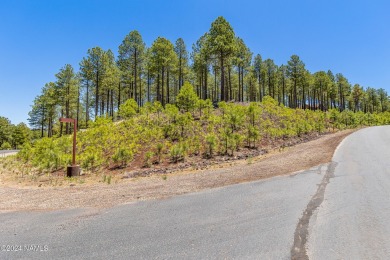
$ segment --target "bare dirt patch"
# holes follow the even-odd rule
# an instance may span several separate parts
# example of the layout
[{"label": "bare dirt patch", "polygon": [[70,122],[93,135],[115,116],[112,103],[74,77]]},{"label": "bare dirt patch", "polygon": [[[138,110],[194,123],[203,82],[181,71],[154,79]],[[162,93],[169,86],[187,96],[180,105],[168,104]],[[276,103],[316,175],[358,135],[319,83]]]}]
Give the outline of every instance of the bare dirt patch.
[{"label": "bare dirt patch", "polygon": [[43,210],[85,207],[104,208],[120,204],[134,202],[139,200],[158,199],[165,198],[176,195],[245,182],[259,180],[276,176],[289,174],[321,164],[330,162],[335,149],[342,140],[355,130],[347,130],[325,135],[313,140],[290,147],[273,151],[267,154],[247,159],[210,166],[202,170],[185,170],[161,175],[157,174],[144,177],[124,179],[117,183],[96,183],[91,185],[75,183],[66,186],[56,187],[23,187],[4,184],[0,185],[0,210]]}]

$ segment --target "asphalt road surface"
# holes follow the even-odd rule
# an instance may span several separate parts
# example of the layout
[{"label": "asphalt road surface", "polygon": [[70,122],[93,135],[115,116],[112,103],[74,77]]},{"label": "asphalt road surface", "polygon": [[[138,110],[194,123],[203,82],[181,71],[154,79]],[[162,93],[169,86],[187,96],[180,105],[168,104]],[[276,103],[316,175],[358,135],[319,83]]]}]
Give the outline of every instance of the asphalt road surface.
[{"label": "asphalt road surface", "polygon": [[390,212],[390,127],[374,127],[361,130],[347,137],[338,148],[331,163],[289,176],[276,177],[266,180],[236,185],[160,200],[139,202],[102,210],[92,209],[78,209],[44,212],[4,212],[0,214],[0,259],[205,259],[386,259],[390,259],[390,227],[388,223]]},{"label": "asphalt road surface", "polygon": [[309,259],[390,259],[390,126],[383,126],[363,129],[351,135],[345,139],[334,155],[333,160],[337,165],[335,169],[334,176],[326,188],[325,198],[319,209],[310,221],[308,248]]},{"label": "asphalt road surface", "polygon": [[0,158],[3,157],[4,157],[16,154],[20,151],[18,150],[0,150]]}]

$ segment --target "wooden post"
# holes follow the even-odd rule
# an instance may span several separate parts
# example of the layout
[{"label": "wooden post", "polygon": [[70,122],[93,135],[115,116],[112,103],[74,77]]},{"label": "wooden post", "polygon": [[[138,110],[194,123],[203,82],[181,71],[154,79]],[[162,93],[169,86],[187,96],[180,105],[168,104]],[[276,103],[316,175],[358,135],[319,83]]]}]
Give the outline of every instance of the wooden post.
[{"label": "wooden post", "polygon": [[72,162],[72,165],[67,167],[67,177],[78,176],[80,175],[80,166],[78,165],[76,165],[76,144],[77,126],[77,121],[76,119],[66,118],[60,118],[60,122],[71,123],[73,123],[74,127],[73,140]]}]

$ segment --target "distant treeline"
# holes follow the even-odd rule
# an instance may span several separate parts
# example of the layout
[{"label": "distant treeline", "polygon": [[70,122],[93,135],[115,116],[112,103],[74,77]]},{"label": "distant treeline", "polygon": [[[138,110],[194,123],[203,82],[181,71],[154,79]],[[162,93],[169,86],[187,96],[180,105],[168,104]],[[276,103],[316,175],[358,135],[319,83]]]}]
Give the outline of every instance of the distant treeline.
[{"label": "distant treeline", "polygon": [[10,120],[7,118],[0,116],[0,150],[16,149],[21,147],[21,146],[27,142],[30,142],[32,137],[32,133],[30,129],[28,128],[26,124],[22,123],[21,123],[17,125],[12,124]]},{"label": "distant treeline", "polygon": [[117,58],[111,50],[104,50],[98,46],[88,50],[86,57],[81,59],[78,72],[68,63],[56,74],[56,81],[47,83],[43,88],[41,94],[35,98],[29,120],[31,127],[40,130],[42,136],[52,136],[54,132],[60,135],[72,132],[69,124],[63,125],[58,122],[59,117],[78,118],[78,127],[87,128],[90,120],[104,115],[115,118],[121,104],[132,98],[139,106],[143,106],[148,102],[158,101],[163,105],[176,103],[178,94],[185,81],[191,82],[197,95],[202,100],[208,99],[216,103],[220,101],[234,101],[239,102],[262,101],[264,96],[270,96],[287,107],[326,111],[333,108],[342,111],[347,109],[355,112],[360,111],[367,113],[384,112],[390,109],[389,97],[385,89],[364,88],[358,84],[352,86],[341,73],[334,74],[331,70],[312,73],[307,70],[304,63],[297,55],[292,55],[285,65],[276,65],[272,59],[263,60],[260,54],[253,55],[242,39],[236,36],[232,27],[223,17],[218,17],[211,25],[210,30],[200,37],[189,52],[182,38],[177,39],[174,44],[165,38],[159,36],[151,46],[147,47],[138,31],[132,31],[127,35],[119,46]]}]

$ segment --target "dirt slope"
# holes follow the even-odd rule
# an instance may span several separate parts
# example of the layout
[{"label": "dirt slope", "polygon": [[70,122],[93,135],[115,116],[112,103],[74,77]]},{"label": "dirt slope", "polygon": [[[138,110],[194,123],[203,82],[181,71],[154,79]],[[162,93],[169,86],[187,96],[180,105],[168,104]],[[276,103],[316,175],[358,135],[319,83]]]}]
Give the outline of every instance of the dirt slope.
[{"label": "dirt slope", "polygon": [[84,207],[109,207],[119,204],[134,202],[138,200],[157,199],[169,197],[175,195],[244,182],[258,180],[275,176],[289,174],[331,161],[334,151],[343,138],[353,132],[352,129],[331,134],[325,135],[315,140],[293,146],[280,151],[276,151],[250,160],[237,161],[233,163],[218,166],[211,169],[196,171],[186,171],[169,174],[164,178],[160,175],[125,180],[117,184],[111,184],[103,183],[91,185],[81,185],[62,187],[15,187],[4,185],[0,186],[0,210],[43,210]]}]

